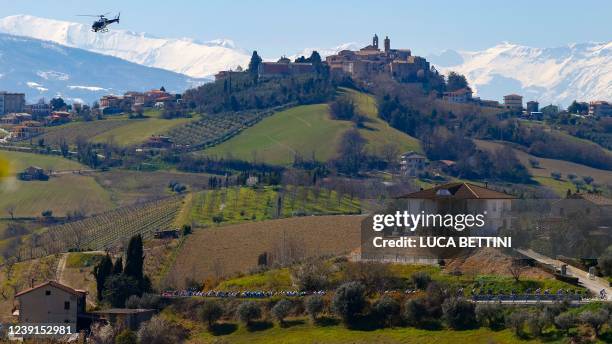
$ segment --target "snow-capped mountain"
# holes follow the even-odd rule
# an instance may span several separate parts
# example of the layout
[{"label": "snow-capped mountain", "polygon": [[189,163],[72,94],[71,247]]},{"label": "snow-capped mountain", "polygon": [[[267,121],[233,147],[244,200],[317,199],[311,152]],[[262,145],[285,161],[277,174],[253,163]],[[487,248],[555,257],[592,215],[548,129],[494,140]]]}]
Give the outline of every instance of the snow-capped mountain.
[{"label": "snow-capped mountain", "polygon": [[121,94],[126,91],[143,91],[164,86],[168,91],[181,92],[205,81],[161,69],[148,67],[126,61],[122,59],[64,46],[51,42],[0,33],[0,90],[25,93],[28,102],[34,102],[43,97],[49,99],[59,94],[68,100],[79,100],[89,103],[106,94]]},{"label": "snow-capped mountain", "polygon": [[536,100],[543,104],[559,104],[567,106],[575,99],[584,101],[595,100],[612,100],[612,42],[604,43],[583,43],[554,48],[536,48],[507,43],[503,43],[485,50],[473,52],[447,50],[440,54],[427,57],[444,73],[455,71],[465,75],[478,96],[485,99],[501,100],[504,94],[516,93],[524,96],[524,101]]},{"label": "snow-capped mountain", "polygon": [[221,70],[234,69],[238,66],[246,67],[250,59],[250,54],[236,47],[231,40],[221,39],[204,42],[186,38],[180,39],[168,39],[151,37],[143,33],[137,33],[119,29],[115,27],[107,33],[94,33],[90,31],[89,25],[43,18],[26,15],[16,15],[0,19],[0,32],[51,41],[59,44],[117,57],[139,64],[168,70],[198,78],[209,77]]}]

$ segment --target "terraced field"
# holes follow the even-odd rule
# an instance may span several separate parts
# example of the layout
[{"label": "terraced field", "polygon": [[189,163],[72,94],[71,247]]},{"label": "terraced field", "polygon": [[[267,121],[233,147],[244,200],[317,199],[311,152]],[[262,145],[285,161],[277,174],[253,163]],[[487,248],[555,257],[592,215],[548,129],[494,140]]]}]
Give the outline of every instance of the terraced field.
[{"label": "terraced field", "polygon": [[256,112],[256,111],[231,113],[209,114],[202,115],[201,119],[187,124],[176,127],[168,131],[166,135],[171,137],[174,143],[182,146],[189,150],[195,150],[216,145],[231,138],[239,133],[243,130],[253,125],[272,113],[272,110]]},{"label": "terraced field", "polygon": [[204,191],[194,194],[191,202],[189,215],[190,221],[199,226],[208,226],[217,223],[237,223],[256,220],[262,220],[284,217],[311,215],[336,214],[357,214],[361,212],[359,199],[352,199],[347,195],[343,195],[330,190],[309,188],[294,186],[289,186],[283,189],[268,187],[256,189],[246,187]]},{"label": "terraced field", "polygon": [[49,227],[41,233],[37,239],[38,244],[36,252],[39,256],[57,252],[65,252],[72,248],[94,250],[102,250],[123,242],[132,236],[140,234],[146,238],[151,237],[155,231],[173,228],[175,218],[181,208],[182,202],[182,197],[174,196],[138,205],[124,207],[82,220],[55,226]]}]

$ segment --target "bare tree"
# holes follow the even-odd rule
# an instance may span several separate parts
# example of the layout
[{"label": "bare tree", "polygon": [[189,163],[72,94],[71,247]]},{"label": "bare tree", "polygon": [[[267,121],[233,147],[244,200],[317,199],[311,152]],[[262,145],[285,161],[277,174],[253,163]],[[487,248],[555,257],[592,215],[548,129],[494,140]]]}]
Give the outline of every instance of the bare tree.
[{"label": "bare tree", "polygon": [[516,282],[519,282],[521,276],[525,270],[525,266],[523,266],[521,260],[517,259],[514,259],[512,263],[508,268],[508,270]]},{"label": "bare tree", "polygon": [[12,220],[14,220],[14,216],[16,208],[16,206],[12,204],[10,204],[5,207],[5,211],[8,213]]},{"label": "bare tree", "polygon": [[400,149],[398,145],[395,143],[387,143],[387,144],[382,145],[380,153],[383,158],[385,162],[387,162],[389,168],[392,169],[397,165],[397,161],[400,153]]}]

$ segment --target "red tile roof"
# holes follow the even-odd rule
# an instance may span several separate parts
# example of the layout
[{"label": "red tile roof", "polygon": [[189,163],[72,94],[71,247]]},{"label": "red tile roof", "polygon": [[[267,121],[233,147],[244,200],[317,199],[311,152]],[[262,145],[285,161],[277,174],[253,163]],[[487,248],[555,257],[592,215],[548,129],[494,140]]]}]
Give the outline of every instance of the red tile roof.
[{"label": "red tile roof", "polygon": [[[469,183],[459,182],[454,183],[450,183],[437,186],[429,189],[423,190],[398,197],[401,199],[430,199],[447,198],[449,197],[457,199],[515,199],[516,197],[484,187]],[[444,196],[439,194],[441,190],[447,190],[450,195]]]},{"label": "red tile roof", "polygon": [[82,290],[77,290],[65,285],[59,283],[55,281],[48,281],[43,283],[15,294],[15,297],[18,297],[28,293],[35,290],[46,286],[50,286],[63,290],[67,292],[78,296],[87,294],[87,292]]}]

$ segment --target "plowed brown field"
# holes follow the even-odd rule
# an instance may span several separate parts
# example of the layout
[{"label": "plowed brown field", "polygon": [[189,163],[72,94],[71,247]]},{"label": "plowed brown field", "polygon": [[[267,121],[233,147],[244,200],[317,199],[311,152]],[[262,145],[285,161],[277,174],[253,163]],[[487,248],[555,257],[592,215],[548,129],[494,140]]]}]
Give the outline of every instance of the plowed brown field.
[{"label": "plowed brown field", "polygon": [[348,253],[360,246],[360,226],[363,216],[310,216],[249,223],[196,230],[182,246],[166,279],[167,285],[181,287],[187,277],[200,281],[210,278],[232,275],[237,272],[245,272],[257,266],[259,256],[265,252],[272,256],[271,260],[278,261],[288,256],[303,257]]}]

